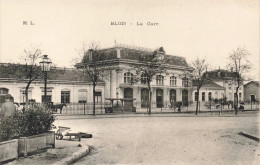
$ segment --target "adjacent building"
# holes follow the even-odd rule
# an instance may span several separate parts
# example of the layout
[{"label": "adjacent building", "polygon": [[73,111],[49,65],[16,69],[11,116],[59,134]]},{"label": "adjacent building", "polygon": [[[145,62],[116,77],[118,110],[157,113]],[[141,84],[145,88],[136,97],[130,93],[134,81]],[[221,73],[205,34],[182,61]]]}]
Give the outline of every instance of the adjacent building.
[{"label": "adjacent building", "polygon": [[[234,73],[232,69],[229,71],[230,70],[217,69],[219,70],[210,71],[208,72],[208,76],[213,82],[219,86],[223,87],[223,91],[216,91],[214,95],[212,96],[215,98],[227,98],[227,101],[234,101],[236,89],[237,87],[237,83],[235,80],[235,71]],[[242,86],[241,84],[238,90],[238,101],[241,102],[244,100],[243,83],[242,81]]]},{"label": "adjacent building", "polygon": [[244,101],[247,102],[253,102],[251,103],[259,102],[259,94],[260,90],[259,85],[259,81],[252,81],[248,82],[248,83],[244,85]]},{"label": "adjacent building", "polygon": [[[47,86],[47,101],[55,104],[64,103],[92,102],[92,96],[93,92],[92,83],[88,80],[87,76],[80,71],[75,69],[61,68],[56,68],[56,75],[48,79]],[[9,67],[9,64],[5,64],[1,63],[0,66],[1,75],[0,73],[0,92],[1,102],[3,102],[4,97],[6,94],[10,94],[14,97],[14,101],[20,103],[25,103],[25,93],[26,81],[22,79],[18,79],[10,74],[7,75],[2,73]],[[28,99],[33,99],[37,102],[44,102],[44,80],[40,79],[36,79],[30,86],[28,93]],[[96,102],[104,102],[104,98],[105,86],[104,82],[99,82],[96,88]]]}]

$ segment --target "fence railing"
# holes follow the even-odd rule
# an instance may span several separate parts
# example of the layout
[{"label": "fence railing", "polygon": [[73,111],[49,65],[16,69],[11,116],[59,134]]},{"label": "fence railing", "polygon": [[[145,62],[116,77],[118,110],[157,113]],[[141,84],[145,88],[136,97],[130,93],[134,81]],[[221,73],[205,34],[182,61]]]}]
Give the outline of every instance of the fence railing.
[{"label": "fence railing", "polygon": [[[65,106],[60,106],[58,106],[63,104],[55,104],[52,108],[54,113],[61,114],[72,114],[70,115],[77,114],[93,114],[93,105],[92,101],[87,103],[66,103]],[[193,101],[192,101],[184,103],[180,102],[179,102],[181,106],[178,106],[178,104],[169,102],[165,102],[161,103],[153,102],[151,103],[152,111],[153,112],[164,112],[191,111],[191,112],[196,110],[196,106],[197,102]],[[226,105],[220,105],[219,103],[209,102],[201,102],[200,100],[199,105],[199,112],[208,111],[216,111],[234,110],[234,106],[232,104]],[[108,107],[112,107],[111,103],[107,102],[103,103],[96,103],[95,106],[95,114],[105,114],[105,108]],[[136,107],[136,112],[139,113],[146,113],[148,108],[148,104],[142,103],[139,101],[133,101],[133,107]],[[251,102],[253,103],[249,103],[241,104],[244,106],[244,110],[259,110],[259,102]],[[117,106],[117,102],[114,102],[113,106]],[[121,101],[120,103],[119,101],[118,106],[122,106]],[[34,103],[39,105],[43,103]],[[116,111],[120,113],[122,111]]]}]

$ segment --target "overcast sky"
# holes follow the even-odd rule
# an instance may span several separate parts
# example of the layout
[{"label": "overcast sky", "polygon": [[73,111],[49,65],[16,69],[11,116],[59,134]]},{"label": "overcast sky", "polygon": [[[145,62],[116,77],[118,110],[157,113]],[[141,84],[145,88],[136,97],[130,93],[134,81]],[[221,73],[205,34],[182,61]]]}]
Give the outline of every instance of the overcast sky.
[{"label": "overcast sky", "polygon": [[[155,49],[161,46],[163,46],[167,54],[182,56],[186,58],[189,63],[197,57],[203,58],[205,57],[212,68],[226,68],[227,57],[231,51],[239,47],[245,47],[251,54],[249,60],[253,63],[254,67],[250,75],[257,80],[259,65],[259,0],[164,0],[153,1],[143,0],[130,1],[118,0],[96,0],[94,1],[86,0],[1,0],[0,21],[0,62],[19,62],[20,58],[23,54],[23,50],[31,45],[41,45],[44,54],[48,54],[52,61],[58,66],[72,67],[74,58],[78,56],[75,50],[79,48],[83,42],[99,41],[102,47],[112,47],[115,42]],[[126,22],[126,25],[121,26],[117,25],[111,25],[111,22],[122,22]],[[160,23],[156,26],[147,26],[147,22]],[[136,26],[137,22],[143,23],[143,26]],[[27,21],[28,25],[24,25],[24,21]],[[31,21],[35,25],[30,25]]]}]

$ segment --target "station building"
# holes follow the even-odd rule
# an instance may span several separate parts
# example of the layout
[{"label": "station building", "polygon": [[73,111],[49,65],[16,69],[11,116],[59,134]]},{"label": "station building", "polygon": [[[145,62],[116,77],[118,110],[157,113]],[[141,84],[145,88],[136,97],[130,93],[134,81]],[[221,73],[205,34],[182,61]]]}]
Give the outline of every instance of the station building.
[{"label": "station building", "polygon": [[[96,53],[90,50],[86,53],[84,58],[86,58],[92,61],[97,65],[98,63],[102,63],[102,65],[107,65],[112,66],[113,70],[112,69],[108,75],[108,78],[104,79],[105,83],[105,89],[104,98],[131,98],[135,99],[133,103],[136,108],[144,108],[147,106],[148,98],[148,87],[140,82],[134,83],[131,82],[136,73],[135,68],[136,65],[143,65],[143,62],[138,61],[139,57],[142,53],[150,53],[154,51],[147,49],[143,48],[136,47],[132,47],[120,44],[116,44],[114,47],[106,49],[101,50],[103,53]],[[166,54],[165,50],[161,47],[155,51],[159,55],[165,60],[163,64],[166,71],[166,73],[156,75],[155,79],[151,82],[152,98],[152,108],[157,108],[166,107],[172,102],[176,102],[181,101],[185,105],[192,100],[192,94],[191,77],[186,77],[184,73],[188,71],[188,72],[192,73],[193,69],[189,67],[184,57],[177,56],[171,55]]]}]

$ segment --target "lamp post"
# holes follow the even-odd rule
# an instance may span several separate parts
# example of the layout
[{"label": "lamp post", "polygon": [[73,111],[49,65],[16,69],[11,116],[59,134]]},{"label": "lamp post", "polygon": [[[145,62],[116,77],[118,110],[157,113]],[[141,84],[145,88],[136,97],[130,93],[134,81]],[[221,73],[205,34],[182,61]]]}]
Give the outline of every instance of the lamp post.
[{"label": "lamp post", "polygon": [[48,55],[43,55],[42,61],[40,62],[41,70],[44,74],[44,103],[47,103],[47,72],[51,71],[50,70],[50,67],[52,62],[51,61],[48,57]]}]

